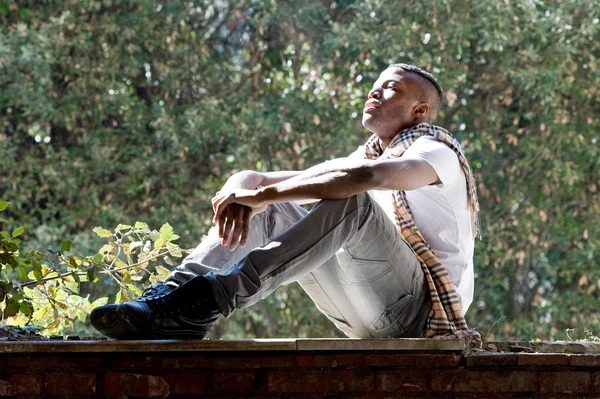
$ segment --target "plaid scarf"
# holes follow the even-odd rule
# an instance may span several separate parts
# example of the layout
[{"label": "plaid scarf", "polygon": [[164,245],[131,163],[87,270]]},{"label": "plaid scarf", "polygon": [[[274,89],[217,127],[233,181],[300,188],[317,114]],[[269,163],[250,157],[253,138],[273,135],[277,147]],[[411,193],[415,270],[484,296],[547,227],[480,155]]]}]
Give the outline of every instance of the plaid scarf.
[{"label": "plaid scarf", "polygon": [[[395,191],[393,195],[396,225],[402,236],[415,252],[424,273],[432,301],[432,308],[429,314],[427,328],[427,338],[431,337],[449,334],[455,334],[459,331],[466,331],[468,327],[464,319],[458,295],[455,286],[446,270],[421,234],[413,219],[404,191]],[[466,179],[473,234],[477,238],[480,234],[478,219],[479,206],[473,174],[458,142],[449,132],[442,128],[437,126],[422,123],[399,132],[383,152],[381,145],[381,140],[375,135],[371,136],[364,146],[364,159],[388,159],[401,157],[411,144],[420,137],[429,135],[434,137],[452,149],[457,155]]]}]

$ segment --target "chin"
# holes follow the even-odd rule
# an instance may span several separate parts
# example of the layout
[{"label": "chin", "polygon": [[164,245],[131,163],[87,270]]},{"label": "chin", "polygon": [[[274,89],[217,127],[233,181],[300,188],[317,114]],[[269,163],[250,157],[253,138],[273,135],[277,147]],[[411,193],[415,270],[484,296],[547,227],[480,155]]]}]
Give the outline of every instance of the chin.
[{"label": "chin", "polygon": [[362,118],[362,124],[366,129],[371,130],[373,129],[371,128],[376,126],[376,122],[374,117],[371,115],[367,113],[363,113]]}]

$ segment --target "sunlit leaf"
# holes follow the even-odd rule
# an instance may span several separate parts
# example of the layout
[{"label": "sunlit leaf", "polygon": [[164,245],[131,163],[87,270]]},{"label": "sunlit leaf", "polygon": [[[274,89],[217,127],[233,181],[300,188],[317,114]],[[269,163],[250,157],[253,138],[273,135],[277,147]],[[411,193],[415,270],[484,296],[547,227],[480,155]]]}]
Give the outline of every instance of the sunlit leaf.
[{"label": "sunlit leaf", "polygon": [[131,226],[129,225],[122,224],[118,224],[116,228],[115,227],[115,232],[121,232],[119,231],[127,230],[131,229]]},{"label": "sunlit leaf", "polygon": [[98,236],[103,238],[107,238],[112,236],[112,233],[109,231],[101,227],[95,227],[93,230],[93,232],[97,234]]}]

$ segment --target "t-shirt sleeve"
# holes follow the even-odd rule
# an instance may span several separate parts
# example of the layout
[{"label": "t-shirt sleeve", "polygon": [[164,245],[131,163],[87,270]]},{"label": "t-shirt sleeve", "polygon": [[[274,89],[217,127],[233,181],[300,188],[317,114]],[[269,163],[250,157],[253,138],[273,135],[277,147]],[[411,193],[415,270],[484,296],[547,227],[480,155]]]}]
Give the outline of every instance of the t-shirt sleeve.
[{"label": "t-shirt sleeve", "polygon": [[443,143],[431,136],[422,136],[415,141],[405,152],[403,157],[407,158],[424,160],[433,167],[443,185],[453,185],[457,180],[460,175],[461,169],[458,157],[453,150]]},{"label": "t-shirt sleeve", "polygon": [[354,160],[363,159],[364,157],[364,146],[360,145],[353,153],[350,154],[347,158]]}]

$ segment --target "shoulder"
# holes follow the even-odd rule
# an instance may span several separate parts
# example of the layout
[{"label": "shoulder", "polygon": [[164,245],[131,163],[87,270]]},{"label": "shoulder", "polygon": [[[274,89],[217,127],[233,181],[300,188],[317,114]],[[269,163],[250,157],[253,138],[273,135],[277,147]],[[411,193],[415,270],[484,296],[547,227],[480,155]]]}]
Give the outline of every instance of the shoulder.
[{"label": "shoulder", "polygon": [[418,138],[404,153],[404,157],[414,159],[424,160],[432,166],[438,175],[439,179],[446,185],[454,183],[457,179],[461,170],[459,160],[457,154],[448,146],[434,137],[427,135]]}]

